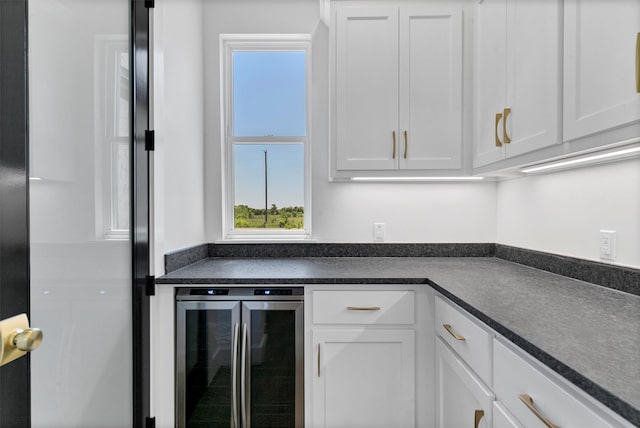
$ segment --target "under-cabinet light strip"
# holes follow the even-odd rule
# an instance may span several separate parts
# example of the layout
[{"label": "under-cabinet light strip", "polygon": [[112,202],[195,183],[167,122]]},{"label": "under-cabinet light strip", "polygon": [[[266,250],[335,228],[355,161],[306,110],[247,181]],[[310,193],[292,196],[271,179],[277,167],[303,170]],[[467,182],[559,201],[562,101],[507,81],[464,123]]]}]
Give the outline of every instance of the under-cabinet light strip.
[{"label": "under-cabinet light strip", "polygon": [[529,173],[559,168],[591,162],[631,154],[636,152],[640,152],[640,147],[631,148],[604,153],[580,158],[563,161],[537,166],[520,169],[524,173]]},{"label": "under-cabinet light strip", "polygon": [[484,179],[484,177],[352,177],[351,180],[354,181],[475,181]]}]

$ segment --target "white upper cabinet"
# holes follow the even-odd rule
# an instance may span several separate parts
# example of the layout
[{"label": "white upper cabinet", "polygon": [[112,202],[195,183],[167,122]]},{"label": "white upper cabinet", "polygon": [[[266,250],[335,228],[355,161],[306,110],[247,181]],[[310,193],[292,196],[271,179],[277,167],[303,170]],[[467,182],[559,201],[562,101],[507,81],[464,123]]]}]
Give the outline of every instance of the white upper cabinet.
[{"label": "white upper cabinet", "polygon": [[402,135],[400,159],[400,168],[411,169],[456,169],[461,167],[462,149],[462,20],[460,11],[452,8],[440,11],[422,8],[400,8],[400,115],[399,130]]},{"label": "white upper cabinet", "polygon": [[558,0],[531,1],[527,0],[485,0],[476,5],[475,54],[475,134],[474,167],[478,167],[553,145],[561,143],[561,82],[562,74],[561,51],[562,2]]},{"label": "white upper cabinet", "polygon": [[640,120],[640,95],[638,85],[637,65],[638,57],[638,35],[640,31],[640,2],[636,0],[612,0],[604,1],[582,0],[565,0],[564,55],[564,140],[567,141],[632,123]]},{"label": "white upper cabinet", "polygon": [[336,170],[457,169],[462,165],[462,14],[459,7],[338,7],[336,17],[336,84],[335,88],[336,128]]},{"label": "white upper cabinet", "polygon": [[[391,169],[397,167],[397,156],[398,96],[398,7],[359,7],[357,8],[342,8],[337,10],[336,83],[336,95],[337,169]],[[395,153],[392,153],[393,132],[396,139]]]}]

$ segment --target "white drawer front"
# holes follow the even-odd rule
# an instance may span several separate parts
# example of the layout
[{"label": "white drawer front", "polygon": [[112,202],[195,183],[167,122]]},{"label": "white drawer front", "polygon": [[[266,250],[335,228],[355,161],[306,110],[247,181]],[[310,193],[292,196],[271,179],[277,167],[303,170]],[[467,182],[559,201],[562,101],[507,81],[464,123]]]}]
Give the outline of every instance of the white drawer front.
[{"label": "white drawer front", "polygon": [[492,334],[485,330],[455,307],[453,306],[440,296],[436,296],[435,310],[436,328],[437,335],[447,342],[487,385],[491,386],[492,379],[491,348]]},{"label": "white drawer front", "polygon": [[527,428],[542,428],[546,427],[541,418],[535,415],[533,410],[525,405],[520,396],[525,394],[533,400],[533,404],[542,417],[546,418],[551,423],[563,428],[603,428],[623,426],[608,418],[576,396],[566,390],[566,386],[561,386],[555,381],[498,340],[494,340],[494,389],[497,399],[502,402],[511,414]]},{"label": "white drawer front", "polygon": [[402,324],[413,325],[415,321],[414,310],[414,291],[378,291],[359,290],[355,291],[313,291],[312,298],[313,324]]}]

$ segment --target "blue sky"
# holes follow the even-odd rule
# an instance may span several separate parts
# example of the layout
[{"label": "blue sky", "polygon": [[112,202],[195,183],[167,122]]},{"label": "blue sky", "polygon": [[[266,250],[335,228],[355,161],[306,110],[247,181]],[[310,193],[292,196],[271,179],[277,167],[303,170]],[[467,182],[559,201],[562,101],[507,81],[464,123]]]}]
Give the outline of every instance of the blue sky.
[{"label": "blue sky", "polygon": [[240,51],[233,54],[234,70],[233,86],[234,106],[234,136],[262,136],[269,135],[292,136],[302,136],[306,135],[305,116],[305,52],[244,52]]},{"label": "blue sky", "polygon": [[[305,61],[305,52],[233,52],[234,67],[233,86],[234,116],[233,136],[306,136]],[[264,151],[267,150],[268,166],[268,207],[275,203],[278,207],[304,206],[304,148],[302,144],[234,144],[235,204],[259,208],[264,208]]]},{"label": "blue sky", "polygon": [[277,145],[235,145],[234,150],[235,192],[235,205],[247,205],[254,208],[264,208],[264,150],[267,150],[268,168],[268,207],[275,203],[279,208],[289,206],[304,206],[304,150],[302,144],[281,144]]}]

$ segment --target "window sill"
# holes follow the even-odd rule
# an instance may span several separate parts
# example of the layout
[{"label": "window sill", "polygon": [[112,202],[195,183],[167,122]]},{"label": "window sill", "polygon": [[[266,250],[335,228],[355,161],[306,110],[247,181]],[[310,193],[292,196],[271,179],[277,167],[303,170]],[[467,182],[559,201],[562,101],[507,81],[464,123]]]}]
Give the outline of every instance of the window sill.
[{"label": "window sill", "polygon": [[309,235],[286,235],[264,234],[229,234],[225,238],[214,241],[215,244],[242,243],[285,243],[314,242],[318,242],[317,238],[313,238]]}]

